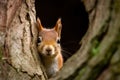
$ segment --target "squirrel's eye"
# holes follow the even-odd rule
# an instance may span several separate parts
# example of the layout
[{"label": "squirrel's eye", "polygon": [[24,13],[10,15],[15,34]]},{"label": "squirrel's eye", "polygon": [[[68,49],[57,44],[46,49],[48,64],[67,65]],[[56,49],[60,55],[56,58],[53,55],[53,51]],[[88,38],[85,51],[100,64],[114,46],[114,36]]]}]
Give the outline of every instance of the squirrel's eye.
[{"label": "squirrel's eye", "polygon": [[38,37],[37,43],[40,43],[41,41],[41,37]]},{"label": "squirrel's eye", "polygon": [[57,43],[60,44],[60,40],[58,38]]}]

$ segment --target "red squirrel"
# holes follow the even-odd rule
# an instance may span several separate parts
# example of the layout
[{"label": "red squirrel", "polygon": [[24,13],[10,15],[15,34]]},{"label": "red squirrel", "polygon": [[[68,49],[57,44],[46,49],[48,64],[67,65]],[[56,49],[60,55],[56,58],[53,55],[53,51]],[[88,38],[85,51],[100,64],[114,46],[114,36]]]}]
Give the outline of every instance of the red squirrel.
[{"label": "red squirrel", "polygon": [[49,78],[50,78],[56,75],[57,72],[62,68],[63,64],[63,58],[61,52],[60,40],[61,36],[61,32],[62,26],[60,17],[59,19],[58,19],[55,26],[53,27],[55,28],[50,29],[44,28],[41,23],[39,18],[37,18],[37,22],[39,31],[38,42],[38,48],[37,46],[38,50],[39,54],[40,54],[41,60],[45,69],[46,73],[48,77]]}]

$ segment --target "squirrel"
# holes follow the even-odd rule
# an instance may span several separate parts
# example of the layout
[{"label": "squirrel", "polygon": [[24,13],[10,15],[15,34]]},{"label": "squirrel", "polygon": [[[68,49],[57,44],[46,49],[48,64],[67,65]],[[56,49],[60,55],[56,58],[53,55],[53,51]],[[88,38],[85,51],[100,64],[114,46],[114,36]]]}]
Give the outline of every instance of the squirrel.
[{"label": "squirrel", "polygon": [[38,46],[37,46],[39,54],[40,54],[41,60],[45,69],[46,73],[48,77],[49,78],[54,77],[58,71],[62,68],[63,64],[63,58],[62,56],[60,43],[61,33],[62,26],[61,22],[61,18],[58,19],[55,26],[53,27],[55,28],[50,28],[48,29],[43,27],[39,18],[37,18],[37,23],[38,27],[39,31],[38,29],[39,34],[38,39],[38,43],[37,41]]}]

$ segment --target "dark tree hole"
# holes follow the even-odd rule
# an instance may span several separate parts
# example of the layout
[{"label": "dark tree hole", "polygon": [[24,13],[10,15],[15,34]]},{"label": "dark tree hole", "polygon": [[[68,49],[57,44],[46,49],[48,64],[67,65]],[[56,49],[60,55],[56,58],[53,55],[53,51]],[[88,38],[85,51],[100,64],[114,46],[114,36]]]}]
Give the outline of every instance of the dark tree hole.
[{"label": "dark tree hole", "polygon": [[77,51],[80,47],[79,43],[82,38],[86,32],[88,28],[88,23],[89,23],[88,19],[88,15],[83,4],[80,0],[36,0],[35,4],[36,10],[36,15],[37,13],[36,17],[39,17],[41,20],[43,26],[48,27],[50,28],[54,26],[58,18],[61,17],[62,19],[62,23],[63,27],[62,28],[61,45],[63,50],[62,50],[64,58],[64,62],[65,61]]}]

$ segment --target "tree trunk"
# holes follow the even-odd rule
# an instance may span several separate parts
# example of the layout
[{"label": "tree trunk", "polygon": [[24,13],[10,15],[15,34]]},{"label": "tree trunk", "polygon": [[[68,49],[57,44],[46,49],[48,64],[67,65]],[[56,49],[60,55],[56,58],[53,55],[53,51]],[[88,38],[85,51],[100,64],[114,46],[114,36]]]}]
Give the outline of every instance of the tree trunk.
[{"label": "tree trunk", "polygon": [[36,20],[35,15],[36,15],[34,2],[36,2],[33,0],[0,0],[0,38],[0,66],[1,64],[0,69],[1,73],[0,74],[0,80],[45,80],[47,79],[44,73],[44,71],[42,71],[42,67],[39,59],[36,46],[37,34]]},{"label": "tree trunk", "polygon": [[120,80],[120,62],[119,64],[120,58],[120,0],[82,0],[82,1],[84,4],[89,15],[89,28],[86,34],[80,43],[81,44],[81,48],[79,49],[75,55],[74,55],[69,59],[67,61],[62,69],[55,78],[52,79],[55,80]]}]

